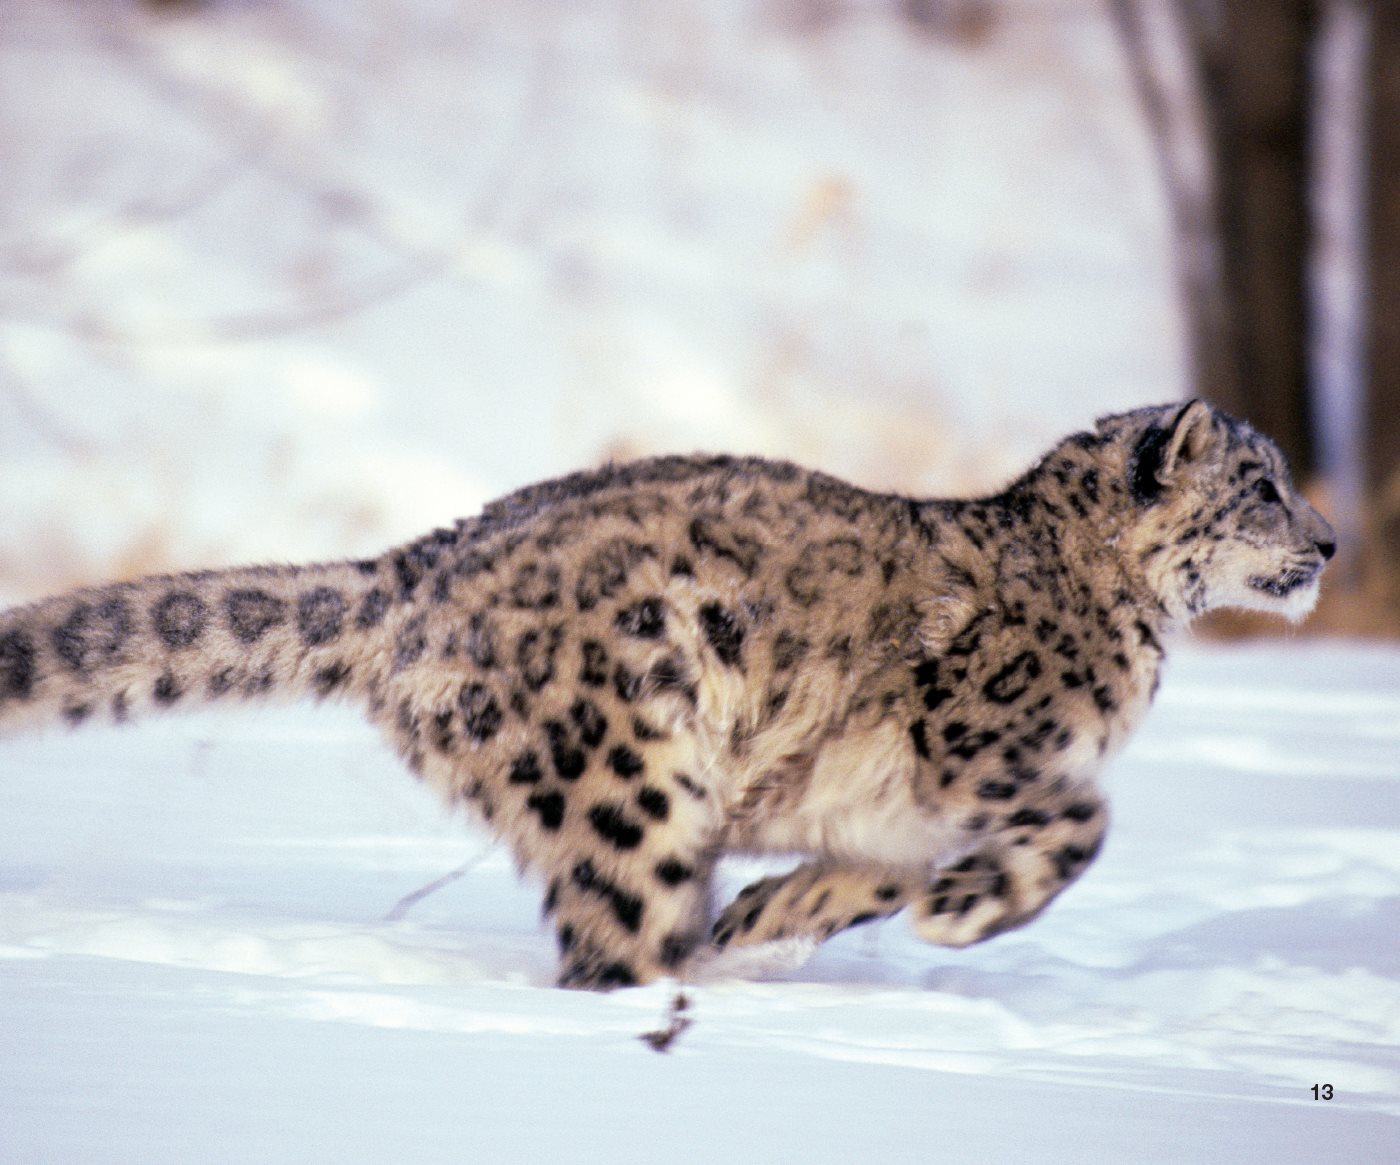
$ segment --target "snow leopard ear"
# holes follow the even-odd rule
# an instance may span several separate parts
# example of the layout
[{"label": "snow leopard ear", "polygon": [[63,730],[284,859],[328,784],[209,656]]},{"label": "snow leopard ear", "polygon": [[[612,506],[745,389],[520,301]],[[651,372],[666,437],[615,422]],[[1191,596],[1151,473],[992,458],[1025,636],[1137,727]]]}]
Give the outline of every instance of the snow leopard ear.
[{"label": "snow leopard ear", "polygon": [[1200,400],[1193,400],[1179,410],[1165,427],[1154,425],[1142,432],[1135,446],[1130,467],[1131,488],[1135,500],[1143,504],[1149,504],[1159,499],[1165,488],[1171,484],[1181,467],[1203,459],[1212,452],[1219,437],[1211,407]]},{"label": "snow leopard ear", "polygon": [[1212,452],[1217,439],[1214,414],[1209,405],[1198,399],[1190,402],[1178,413],[1171,426],[1157,476],[1165,485],[1171,481],[1179,464],[1199,461]]}]

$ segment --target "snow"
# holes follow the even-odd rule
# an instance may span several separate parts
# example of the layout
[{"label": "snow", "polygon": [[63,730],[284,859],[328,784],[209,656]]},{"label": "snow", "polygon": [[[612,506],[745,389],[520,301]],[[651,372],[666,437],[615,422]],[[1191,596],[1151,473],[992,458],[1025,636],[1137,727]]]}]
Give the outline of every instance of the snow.
[{"label": "snow", "polygon": [[[538,921],[538,894],[482,832],[444,815],[351,713],[333,709],[247,710],[7,741],[0,795],[0,1160],[21,1162],[696,1161],[1392,1161],[1400,1141],[1400,650],[1350,644],[1185,649],[1174,658],[1152,717],[1109,772],[1115,819],[1103,857],[1044,917],[1020,931],[958,953],[920,944],[899,918],[838,937],[797,967],[715,967],[703,980],[590,996],[551,988],[553,942]],[[679,988],[694,1024],[662,1055],[638,1038],[664,1025]],[[464,865],[461,876],[398,912],[405,895]],[[746,860],[724,870],[731,893],[761,868]],[[1312,1085],[1332,1085],[1333,1100],[1313,1099]]]}]

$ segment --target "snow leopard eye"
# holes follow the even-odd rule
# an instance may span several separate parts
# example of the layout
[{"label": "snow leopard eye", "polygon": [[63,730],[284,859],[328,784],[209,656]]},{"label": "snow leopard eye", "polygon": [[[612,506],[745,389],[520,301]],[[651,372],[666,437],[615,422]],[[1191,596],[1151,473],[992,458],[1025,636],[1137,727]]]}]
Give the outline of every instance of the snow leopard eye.
[{"label": "snow leopard eye", "polygon": [[1262,478],[1255,482],[1255,492],[1259,500],[1267,504],[1276,504],[1283,500],[1274,482],[1267,478]]}]

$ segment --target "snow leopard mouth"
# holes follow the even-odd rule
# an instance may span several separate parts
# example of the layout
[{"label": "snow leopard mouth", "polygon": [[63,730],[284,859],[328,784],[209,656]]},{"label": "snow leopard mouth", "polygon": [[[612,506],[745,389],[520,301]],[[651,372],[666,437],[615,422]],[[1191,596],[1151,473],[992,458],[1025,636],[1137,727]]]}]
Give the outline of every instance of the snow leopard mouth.
[{"label": "snow leopard mouth", "polygon": [[1309,568],[1293,568],[1278,575],[1269,577],[1255,576],[1248,579],[1248,585],[1254,589],[1278,598],[1285,598],[1302,588],[1311,584],[1316,578],[1320,568],[1312,567]]}]

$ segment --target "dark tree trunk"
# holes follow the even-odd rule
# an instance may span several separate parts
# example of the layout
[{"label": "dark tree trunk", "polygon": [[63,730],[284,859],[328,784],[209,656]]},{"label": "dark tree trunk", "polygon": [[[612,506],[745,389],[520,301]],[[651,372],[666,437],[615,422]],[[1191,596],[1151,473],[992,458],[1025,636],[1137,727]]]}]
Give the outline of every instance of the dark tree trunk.
[{"label": "dark tree trunk", "polygon": [[1366,335],[1369,370],[1366,409],[1366,482],[1373,518],[1373,532],[1392,567],[1400,566],[1400,5],[1390,0],[1376,0],[1371,4],[1369,77],[1368,220],[1369,290]]},{"label": "dark tree trunk", "polygon": [[[1174,219],[1178,268],[1194,391],[1249,420],[1278,441],[1301,479],[1317,466],[1309,398],[1309,315],[1306,277],[1309,239],[1308,113],[1312,94],[1310,62],[1316,14],[1314,0],[1109,0],[1151,128]],[[1184,104],[1172,73],[1185,67],[1191,91]]]},{"label": "dark tree trunk", "polygon": [[1205,74],[1207,111],[1220,240],[1221,281],[1228,310],[1227,352],[1213,358],[1228,371],[1200,388],[1228,410],[1248,419],[1278,442],[1301,480],[1317,469],[1308,383],[1309,315],[1306,279],[1309,245],[1308,156],[1309,64],[1315,13],[1310,0],[1224,0],[1216,50]]}]

